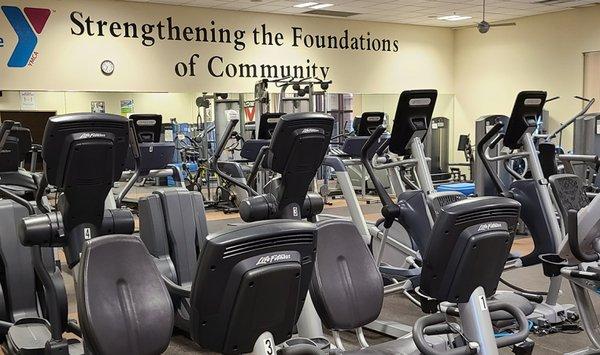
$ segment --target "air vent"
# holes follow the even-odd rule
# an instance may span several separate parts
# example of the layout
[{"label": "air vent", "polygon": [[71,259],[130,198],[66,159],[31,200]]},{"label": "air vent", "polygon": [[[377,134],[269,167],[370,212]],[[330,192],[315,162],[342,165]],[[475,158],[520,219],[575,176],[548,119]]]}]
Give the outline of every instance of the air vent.
[{"label": "air vent", "polygon": [[357,15],[359,15],[359,13],[347,12],[340,11],[322,10],[313,10],[302,13],[305,14],[324,16],[335,17],[345,18]]},{"label": "air vent", "polygon": [[[74,131],[75,133],[79,132],[83,133],[88,132],[94,132],[106,130],[127,130],[127,123],[113,122],[108,121],[106,122],[97,122],[90,126],[85,126],[85,124],[81,122],[71,122],[61,123],[59,129],[61,132]],[[82,127],[86,128],[85,132],[81,130]]]},{"label": "air vent", "polygon": [[289,245],[312,245],[314,242],[312,234],[305,235],[299,234],[289,235],[276,237],[272,237],[244,242],[225,247],[223,254],[223,258],[228,258],[243,254],[255,250],[271,247]]},{"label": "air vent", "polygon": [[456,218],[455,224],[458,225],[465,223],[475,223],[481,220],[485,220],[487,219],[492,220],[496,218],[501,219],[505,219],[518,218],[519,214],[518,209],[512,208],[499,208],[486,211],[475,211],[461,215]]}]

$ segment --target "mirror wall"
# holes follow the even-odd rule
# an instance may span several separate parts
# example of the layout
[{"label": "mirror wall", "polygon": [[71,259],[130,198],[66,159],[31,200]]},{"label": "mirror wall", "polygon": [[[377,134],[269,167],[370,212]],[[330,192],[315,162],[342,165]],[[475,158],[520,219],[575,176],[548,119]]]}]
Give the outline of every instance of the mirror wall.
[{"label": "mirror wall", "polygon": [[[109,113],[126,115],[130,113],[154,113],[161,114],[165,123],[174,118],[180,123],[196,123],[199,117],[209,122],[221,116],[221,110],[233,108],[229,105],[214,105],[214,100],[208,109],[198,109],[195,99],[204,94],[200,92],[176,93],[93,92],[53,92],[43,91],[33,92],[3,91],[0,100],[0,120],[2,116],[2,111],[49,111],[58,114],[81,112],[102,111]],[[367,111],[382,111],[387,113],[390,127],[393,121],[399,94],[331,94],[327,98],[327,107],[334,117],[344,121],[351,121],[353,117]],[[451,160],[461,160],[462,156],[456,149],[458,134],[454,134],[454,94],[439,94],[434,117],[441,116],[449,118],[449,132],[448,147]],[[253,120],[254,93],[234,93],[228,95],[228,101],[238,101],[243,106],[240,112],[242,122],[248,122]],[[274,92],[269,95],[270,101],[270,109],[273,113],[278,109],[279,93]],[[338,128],[344,127],[344,122],[340,122]]]}]

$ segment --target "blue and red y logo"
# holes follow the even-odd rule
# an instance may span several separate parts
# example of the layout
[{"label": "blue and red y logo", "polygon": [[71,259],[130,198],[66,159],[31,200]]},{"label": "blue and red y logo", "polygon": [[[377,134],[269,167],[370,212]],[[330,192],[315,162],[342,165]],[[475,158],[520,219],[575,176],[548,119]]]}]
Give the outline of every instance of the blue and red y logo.
[{"label": "blue and red y logo", "polygon": [[38,42],[37,34],[41,34],[52,11],[48,9],[25,7],[22,12],[18,7],[10,6],[1,6],[2,10],[18,37],[18,42],[8,62],[8,67],[25,67],[29,62],[33,54]]}]

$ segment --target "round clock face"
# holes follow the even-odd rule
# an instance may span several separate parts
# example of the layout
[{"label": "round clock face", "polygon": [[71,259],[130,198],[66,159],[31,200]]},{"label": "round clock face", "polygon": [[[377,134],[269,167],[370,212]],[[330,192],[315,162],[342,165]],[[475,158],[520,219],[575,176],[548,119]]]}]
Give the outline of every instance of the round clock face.
[{"label": "round clock face", "polygon": [[101,70],[103,74],[108,75],[112,75],[114,71],[114,64],[110,60],[106,60],[101,63]]}]

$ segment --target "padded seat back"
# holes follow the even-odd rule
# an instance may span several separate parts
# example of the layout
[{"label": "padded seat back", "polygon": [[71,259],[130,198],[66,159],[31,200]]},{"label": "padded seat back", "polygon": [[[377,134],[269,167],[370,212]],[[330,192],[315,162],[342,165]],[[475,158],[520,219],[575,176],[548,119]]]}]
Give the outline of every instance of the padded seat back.
[{"label": "padded seat back", "polygon": [[553,193],[561,214],[564,220],[565,226],[568,226],[568,211],[573,210],[578,211],[589,205],[589,202],[582,179],[578,176],[573,174],[556,174],[549,177],[549,182]]},{"label": "padded seat back", "polygon": [[316,309],[325,326],[329,329],[338,330],[348,330],[361,327],[377,319],[381,311],[383,299],[383,280],[373,257],[354,224],[349,221],[335,220],[328,220],[318,224],[317,256],[310,287],[310,294]]},{"label": "padded seat back", "polygon": [[[175,270],[176,278],[175,282],[181,285],[191,283],[193,279],[196,268],[197,259],[208,232],[203,200],[200,192],[193,192],[183,189],[175,190],[160,190],[140,200],[140,236],[153,256],[162,260],[171,260]],[[161,266],[161,271],[166,274],[165,270]]]},{"label": "padded seat back", "polygon": [[76,284],[77,303],[80,322],[87,349],[96,354],[134,354],[141,355],[159,354],[165,351],[169,344],[174,321],[173,308],[170,296],[152,259],[140,239],[130,235],[112,235],[95,238],[86,241],[82,253],[79,272],[79,280]]}]

